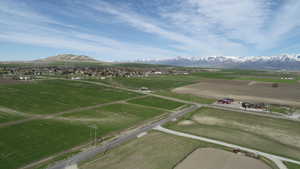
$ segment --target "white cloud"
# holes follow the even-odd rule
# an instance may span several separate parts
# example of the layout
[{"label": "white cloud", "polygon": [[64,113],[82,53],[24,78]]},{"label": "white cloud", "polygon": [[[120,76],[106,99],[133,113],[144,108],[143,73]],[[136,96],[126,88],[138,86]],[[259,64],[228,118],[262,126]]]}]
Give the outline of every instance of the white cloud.
[{"label": "white cloud", "polygon": [[[67,49],[93,53],[101,57],[101,56],[112,57],[112,60],[128,60],[128,58],[135,59],[149,55],[153,57],[164,57],[177,55],[176,53],[170,50],[138,44],[124,42],[101,36],[94,34],[85,33],[80,31],[81,29],[76,30],[77,26],[67,26],[63,29],[54,28],[50,25],[45,25],[44,22],[53,23],[59,23],[59,21],[47,19],[47,17],[42,14],[38,13],[24,5],[12,4],[7,3],[0,8],[0,12],[12,14],[8,17],[0,15],[1,20],[0,23],[3,27],[0,36],[0,41],[5,41],[35,45],[60,49]],[[15,6],[15,9],[11,8]],[[16,20],[17,17],[20,20]]]},{"label": "white cloud", "polygon": [[191,33],[192,36],[200,37],[207,36],[211,38],[223,39],[223,41],[227,41],[229,43],[233,43],[232,39],[237,40],[243,41],[245,43],[256,43],[263,39],[263,32],[262,32],[265,22],[269,18],[270,12],[270,5],[269,0],[242,0],[244,1],[236,0],[189,0],[187,1],[181,1],[178,6],[179,11],[171,12],[165,12],[161,15],[170,20],[179,27]]},{"label": "white cloud", "polygon": [[42,23],[55,24],[65,26],[69,26],[52,18],[44,15],[39,14],[39,13],[34,11],[26,2],[27,1],[18,1],[16,2],[12,0],[13,1],[9,1],[3,0],[4,1],[0,1],[0,16],[1,20],[7,20],[4,18],[10,18],[8,19],[9,21],[13,20],[17,20],[21,22],[27,22],[32,23],[37,22]]},{"label": "white cloud", "polygon": [[[299,27],[300,23],[299,17],[300,1],[294,0],[279,1],[269,0],[187,0],[179,0],[170,11],[166,10],[162,10],[161,15],[163,17],[191,36],[199,39],[206,40],[210,46],[219,45],[221,51],[228,53],[227,46],[230,52],[235,47],[245,54],[249,54],[249,51],[254,50],[258,52],[263,52],[279,46],[282,43],[289,37],[296,36],[292,32]],[[217,42],[219,44],[213,44],[213,42]],[[241,49],[243,48],[247,48],[249,50]]]},{"label": "white cloud", "polygon": [[[91,7],[101,12],[105,12],[114,16],[118,19],[136,28],[141,31],[153,34],[161,38],[165,38],[174,42],[169,46],[175,47],[180,50],[186,50],[193,53],[197,55],[202,55],[223,54],[225,50],[231,51],[235,51],[236,54],[244,52],[247,49],[240,44],[226,40],[226,39],[210,34],[209,35],[205,34],[205,37],[198,36],[191,35],[193,36],[188,36],[183,33],[180,33],[172,30],[172,25],[163,24],[162,22],[158,21],[154,22],[152,18],[145,17],[138,14],[132,11],[128,10],[128,8],[123,8],[110,5],[111,4],[101,2],[96,5],[91,3]],[[176,25],[176,22],[171,24]],[[185,24],[184,22],[179,24]],[[200,34],[204,36],[204,33]]]},{"label": "white cloud", "polygon": [[[105,55],[117,60],[151,57],[174,57],[180,55],[190,56],[209,55],[247,55],[267,51],[278,47],[288,39],[299,35],[300,22],[299,18],[300,1],[296,0],[275,1],[271,0],[162,0],[148,1],[140,6],[136,4],[127,4],[121,1],[116,2],[91,0],[83,1],[77,0],[65,2],[66,6],[57,6],[53,8],[53,4],[43,7],[50,10],[54,15],[39,12],[30,4],[26,1],[2,0],[0,4],[0,40],[37,45],[60,49],[91,52],[100,56]],[[146,38],[140,43],[112,34],[106,35],[107,28],[102,27],[107,26],[116,27],[120,25],[127,27],[135,38],[135,31],[140,35],[151,35],[153,39],[148,42]],[[81,26],[90,23],[93,27]],[[136,10],[139,6],[144,9]],[[70,18],[71,22],[65,18]],[[155,12],[159,13],[153,16]]]},{"label": "white cloud", "polygon": [[100,60],[102,56],[109,57],[113,58],[109,60],[126,60],[129,58],[133,59],[137,59],[148,55],[154,56],[154,58],[159,58],[176,55],[171,51],[158,48],[144,46],[142,45],[128,44],[104,37],[97,36],[93,35],[83,34],[77,33],[77,36],[68,38],[51,34],[48,35],[44,34],[34,34],[24,33],[6,32],[4,33],[0,33],[0,41],[5,41],[36,45],[41,46],[50,47],[60,49],[67,49],[79,51],[84,52],[89,52],[98,55]]},{"label": "white cloud", "polygon": [[269,35],[271,40],[276,44],[290,36],[295,36],[295,33],[290,34],[293,31],[299,30],[300,26],[299,12],[300,8],[300,1],[296,0],[286,0],[285,2],[276,14],[275,17],[274,21],[271,26],[272,27],[272,31],[270,31]]}]

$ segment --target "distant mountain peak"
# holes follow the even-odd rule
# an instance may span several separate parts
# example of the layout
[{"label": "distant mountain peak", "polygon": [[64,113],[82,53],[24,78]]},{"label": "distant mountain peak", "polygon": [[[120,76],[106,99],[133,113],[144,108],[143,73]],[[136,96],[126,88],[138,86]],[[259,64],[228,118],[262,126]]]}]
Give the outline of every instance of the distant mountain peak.
[{"label": "distant mountain peak", "polygon": [[157,64],[172,65],[177,66],[200,67],[224,68],[234,68],[257,69],[279,69],[296,70],[300,70],[300,54],[282,54],[284,55],[272,56],[206,56],[184,57],[180,56],[175,58],[166,59],[146,60],[141,60],[137,62]]},{"label": "distant mountain peak", "polygon": [[59,54],[61,55],[51,56],[44,59],[37,60],[37,61],[48,62],[97,62],[97,60],[88,56],[82,55],[66,54]]}]

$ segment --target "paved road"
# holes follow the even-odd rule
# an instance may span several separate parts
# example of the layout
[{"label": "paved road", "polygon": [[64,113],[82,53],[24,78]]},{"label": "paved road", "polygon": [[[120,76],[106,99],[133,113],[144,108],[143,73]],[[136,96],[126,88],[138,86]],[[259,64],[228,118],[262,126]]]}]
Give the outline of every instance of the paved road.
[{"label": "paved road", "polygon": [[76,164],[82,161],[85,161],[91,159],[97,155],[97,154],[102,153],[119,145],[130,140],[135,138],[140,134],[148,131],[151,130],[156,127],[164,124],[176,118],[180,117],[189,112],[191,112],[201,107],[197,105],[193,105],[189,107],[182,110],[177,111],[171,114],[166,118],[159,121],[145,126],[127,134],[119,136],[118,138],[106,144],[84,152],[82,152],[74,156],[69,159],[62,161],[61,161],[54,165],[49,167],[48,169],[63,169],[68,166],[71,165]]},{"label": "paved road", "polygon": [[261,155],[262,156],[266,157],[274,161],[274,163],[278,165],[278,167],[282,167],[279,169],[287,169],[284,164],[280,161],[284,161],[294,163],[300,165],[300,161],[298,161],[283,157],[271,154],[266,153],[252,149],[247,148],[224,142],[211,139],[199,136],[197,136],[185,133],[172,130],[164,128],[160,126],[158,126],[153,129],[170,134],[189,138],[198,140],[215,144],[236,149],[238,149],[249,152]]}]

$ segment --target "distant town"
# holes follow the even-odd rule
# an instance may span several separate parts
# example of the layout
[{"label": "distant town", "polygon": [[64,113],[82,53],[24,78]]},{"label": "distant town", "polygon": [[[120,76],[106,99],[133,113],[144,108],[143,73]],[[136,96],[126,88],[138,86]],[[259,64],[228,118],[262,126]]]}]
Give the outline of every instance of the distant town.
[{"label": "distant town", "polygon": [[192,72],[196,71],[191,69],[183,70],[178,70],[172,67],[166,68],[131,68],[121,67],[99,66],[101,67],[93,66],[85,66],[81,67],[71,66],[29,66],[19,66],[17,67],[8,65],[4,65],[0,67],[0,74],[1,78],[11,78],[15,80],[31,80],[39,78],[41,76],[62,76],[77,79],[81,78],[90,77],[101,79],[111,78],[116,77],[128,77],[126,78],[135,77],[146,77],[156,75],[177,75],[181,74],[182,75],[186,75]]}]

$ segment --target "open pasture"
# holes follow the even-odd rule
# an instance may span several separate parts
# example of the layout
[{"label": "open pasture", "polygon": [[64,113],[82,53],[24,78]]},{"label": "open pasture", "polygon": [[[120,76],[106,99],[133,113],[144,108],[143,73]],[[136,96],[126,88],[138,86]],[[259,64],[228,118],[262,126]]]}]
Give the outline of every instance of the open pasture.
[{"label": "open pasture", "polygon": [[0,168],[7,169],[15,169],[40,159],[54,154],[73,147],[77,145],[81,144],[89,140],[90,136],[89,129],[87,125],[77,124],[68,122],[64,122],[49,120],[37,120],[28,122],[7,127],[0,128],[0,150],[1,148],[0,157]]},{"label": "open pasture", "polygon": [[291,163],[286,163],[286,165],[288,168],[289,169],[300,169],[300,165],[295,164]]},{"label": "open pasture", "polygon": [[135,125],[142,121],[161,115],[166,112],[157,109],[136,105],[121,103],[123,104],[115,104],[109,105],[94,109],[76,112],[74,113],[65,114],[62,116],[62,120],[66,120],[83,123],[88,124],[94,124],[98,126],[99,130],[102,130],[103,134],[127,128]]},{"label": "open pasture", "polygon": [[97,127],[97,137],[100,138],[136,125],[143,121],[162,114],[165,112],[154,108],[146,108],[142,106],[123,103],[124,104],[113,104],[90,110],[80,111],[79,112],[66,114],[46,120],[35,120],[10,126],[0,128],[0,133],[1,137],[0,144],[0,168],[14,169],[49,156],[69,149],[87,142],[93,139],[90,134],[94,132],[94,127]]},{"label": "open pasture", "polygon": [[0,84],[0,106],[2,106],[19,111],[27,113],[44,114],[54,113],[80,107],[89,106],[125,99],[133,97],[140,95],[140,94],[130,92],[101,86],[97,85],[73,81],[59,80],[45,80],[41,81],[36,81],[31,83],[17,84]]},{"label": "open pasture", "polygon": [[300,132],[299,134],[300,127],[300,123],[298,122],[261,116],[253,115],[237,112],[226,111],[222,110],[207,108],[202,108],[194,112],[185,115],[180,121],[168,123],[166,127],[184,132],[206,137],[243,146],[269,153],[283,156],[299,160],[300,158]]},{"label": "open pasture", "polygon": [[195,149],[199,147],[205,147],[210,146],[209,144],[185,138],[152,131],[145,136],[131,141],[111,150],[104,155],[100,155],[93,160],[79,167],[81,169],[173,169],[176,164],[178,163],[186,156]]},{"label": "open pasture", "polygon": [[0,123],[3,123],[16,120],[24,119],[25,117],[20,115],[9,113],[4,112],[0,111]]},{"label": "open pasture", "polygon": [[208,80],[203,80],[199,83],[177,88],[172,91],[184,94],[192,94],[198,96],[219,98],[228,97],[232,97],[238,100],[257,102],[261,102],[279,104],[283,105],[300,106],[300,85],[297,83],[293,84],[287,83],[279,83],[279,87],[272,87],[272,83],[266,82],[261,82],[238,80],[221,80],[212,79]]},{"label": "open pasture", "polygon": [[159,75],[157,76],[146,77],[120,78],[116,78],[101,80],[100,81],[104,83],[109,84],[120,86],[132,89],[138,89],[142,87],[147,87],[151,90],[155,91],[160,90],[164,90],[173,88],[190,84],[195,83],[201,79],[197,76],[189,75]]},{"label": "open pasture", "polygon": [[169,97],[175,98],[187,101],[199,103],[204,104],[211,104],[217,101],[215,100],[217,99],[210,98],[206,98],[198,96],[197,96],[190,94],[185,94],[177,93],[167,90],[163,90],[165,91],[159,91],[154,94],[156,94]]},{"label": "open pasture", "polygon": [[184,105],[184,103],[182,103],[174,101],[164,99],[156,97],[150,96],[147,97],[135,99],[133,99],[127,102],[141,105],[155,107],[165,109],[172,110],[180,107]]},{"label": "open pasture", "polygon": [[0,77],[0,85],[7,84],[18,84],[31,83],[31,81],[24,81],[9,79],[1,79]]},{"label": "open pasture", "polygon": [[[127,117],[134,116],[138,116],[145,117],[145,118],[157,115],[163,111],[153,108],[148,108],[146,110],[144,106],[142,106],[129,104],[123,103],[117,103],[119,104],[114,104],[100,107],[95,109],[82,111],[78,112],[65,114],[63,115],[64,117],[83,118],[96,118],[94,119],[110,118],[117,119],[117,117],[122,116]],[[114,117],[110,117],[110,116],[114,116],[113,113],[117,113],[118,114]]]}]

